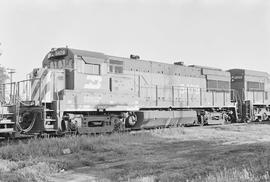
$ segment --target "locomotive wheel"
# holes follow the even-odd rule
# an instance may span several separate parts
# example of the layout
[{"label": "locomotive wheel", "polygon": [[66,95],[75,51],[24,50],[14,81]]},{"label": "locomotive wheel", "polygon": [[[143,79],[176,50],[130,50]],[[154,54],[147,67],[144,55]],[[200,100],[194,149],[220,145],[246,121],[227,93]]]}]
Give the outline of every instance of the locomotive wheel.
[{"label": "locomotive wheel", "polygon": [[200,124],[200,126],[204,126],[204,122],[203,120]]},{"label": "locomotive wheel", "polygon": [[201,116],[201,119],[200,126],[203,126],[208,125],[208,117],[206,115],[202,115],[204,116]]},{"label": "locomotive wheel", "polygon": [[137,116],[135,115],[131,115],[127,117],[125,121],[125,125],[128,127],[131,127],[135,125],[137,121]]},{"label": "locomotive wheel", "polygon": [[268,117],[266,113],[263,114],[263,119],[264,121],[269,119],[268,118]]},{"label": "locomotive wheel", "polygon": [[121,131],[121,122],[119,118],[115,116],[113,116],[112,118],[111,116],[111,120],[110,118],[112,125],[113,123],[113,132],[117,132]]}]

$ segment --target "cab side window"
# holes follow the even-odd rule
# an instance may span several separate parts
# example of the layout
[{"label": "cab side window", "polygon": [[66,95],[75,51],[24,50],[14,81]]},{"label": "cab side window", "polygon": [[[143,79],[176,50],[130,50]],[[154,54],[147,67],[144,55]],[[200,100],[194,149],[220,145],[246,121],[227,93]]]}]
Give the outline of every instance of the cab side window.
[{"label": "cab side window", "polygon": [[100,75],[100,65],[98,64],[94,64],[88,63],[84,65],[84,73],[87,74],[96,75]]},{"label": "cab side window", "polygon": [[109,63],[109,72],[112,73],[119,74],[123,73],[123,61],[114,60],[110,60]]},{"label": "cab side window", "polygon": [[115,67],[115,73],[123,73],[123,67],[119,66],[115,66],[114,69]]}]

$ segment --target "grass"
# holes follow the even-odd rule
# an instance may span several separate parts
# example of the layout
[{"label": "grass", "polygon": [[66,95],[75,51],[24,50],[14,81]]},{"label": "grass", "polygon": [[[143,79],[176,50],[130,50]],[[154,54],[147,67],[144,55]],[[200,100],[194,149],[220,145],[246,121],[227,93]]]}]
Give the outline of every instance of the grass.
[{"label": "grass", "polygon": [[[85,136],[75,136],[60,138],[31,139],[25,143],[21,142],[0,147],[0,181],[66,181],[67,178],[86,178],[90,177],[101,181],[107,180],[114,181],[183,181],[197,182],[200,181],[207,182],[222,181],[226,182],[233,181],[270,181],[269,175],[270,167],[270,144],[267,140],[269,127],[253,126],[248,125],[244,126],[236,126],[179,128],[152,131],[133,134],[115,134],[108,136],[97,136],[93,137]],[[71,154],[64,154],[64,149],[69,149]]]},{"label": "grass", "polygon": [[251,168],[244,168],[242,169],[226,169],[219,171],[215,172],[217,173],[206,175],[208,176],[201,176],[189,181],[190,182],[233,182],[231,181],[238,182],[266,182],[270,181],[270,175],[268,171],[261,171],[260,174],[259,174]]},{"label": "grass", "polygon": [[58,170],[58,166],[56,164],[45,162],[33,160],[23,161],[19,161],[15,162],[6,160],[1,160],[0,163],[1,166],[0,171],[0,181],[26,181],[24,182],[31,181],[47,181],[47,180],[46,176],[49,174]]},{"label": "grass", "polygon": [[[128,152],[126,147],[126,143],[143,141],[146,136],[140,134],[136,136],[135,141],[133,135],[127,134],[116,134],[109,136],[98,136],[94,137],[84,136],[75,136],[60,138],[31,139],[27,143],[23,142],[16,144],[8,145],[0,147],[0,181],[47,181],[46,175],[77,167],[87,166],[91,166],[92,162],[88,159],[94,155],[95,159],[100,162],[105,160],[103,153],[111,153],[121,155]],[[62,152],[66,149],[69,149],[71,154],[66,155]]]},{"label": "grass", "polygon": [[34,139],[30,139],[27,143],[21,142],[15,145],[7,145],[0,148],[0,158],[3,159],[14,160],[12,161],[25,160],[31,158],[35,158],[40,156],[49,157],[55,157],[63,154],[63,149],[70,149],[72,153],[76,153],[80,151],[91,151],[95,152],[96,151],[103,152],[112,150],[116,151],[120,151],[125,149],[125,144],[131,140],[135,142],[146,136],[142,135],[136,135],[136,141],[133,136],[128,134],[115,134],[108,136],[98,136],[94,137],[84,136],[73,136],[61,138],[54,138]]}]

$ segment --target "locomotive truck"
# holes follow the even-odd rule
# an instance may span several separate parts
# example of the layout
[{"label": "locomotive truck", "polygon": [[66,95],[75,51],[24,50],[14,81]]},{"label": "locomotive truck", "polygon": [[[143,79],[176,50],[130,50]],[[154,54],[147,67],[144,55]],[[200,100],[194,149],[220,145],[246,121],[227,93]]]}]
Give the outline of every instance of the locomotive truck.
[{"label": "locomotive truck", "polygon": [[[238,72],[249,74],[251,72],[235,70],[224,71],[220,69],[193,65],[186,66],[181,61],[170,64],[147,60],[142,60],[138,55],[131,55],[127,58],[112,56],[97,52],[87,51],[68,48],[53,48],[45,57],[40,68],[35,69],[28,75],[28,79],[14,83],[2,88],[13,88],[8,91],[4,89],[2,93],[2,120],[0,124],[0,130],[9,128],[13,131],[5,134],[10,135],[14,133],[60,133],[73,131],[80,133],[101,133],[152,128],[179,126],[189,124],[207,124],[208,118],[222,118],[230,122],[236,122],[244,117],[240,114],[253,115],[256,108],[261,110],[257,114],[257,118],[266,119],[268,115],[268,98],[265,90],[268,83],[268,73],[252,72],[261,78],[252,81],[252,76],[243,76],[242,81],[247,87],[241,87],[240,82],[236,81]],[[248,108],[244,96],[253,101]],[[246,88],[245,94],[240,95],[243,88]],[[9,124],[4,124],[7,119]],[[255,82],[250,83],[245,80]]]}]

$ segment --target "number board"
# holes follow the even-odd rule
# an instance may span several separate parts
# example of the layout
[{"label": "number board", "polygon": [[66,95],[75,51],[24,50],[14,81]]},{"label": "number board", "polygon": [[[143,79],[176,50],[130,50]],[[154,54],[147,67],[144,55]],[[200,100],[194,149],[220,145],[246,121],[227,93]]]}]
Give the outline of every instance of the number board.
[{"label": "number board", "polygon": [[58,57],[66,56],[67,54],[67,50],[65,49],[55,49],[57,50],[52,50],[48,55],[48,59]]}]

